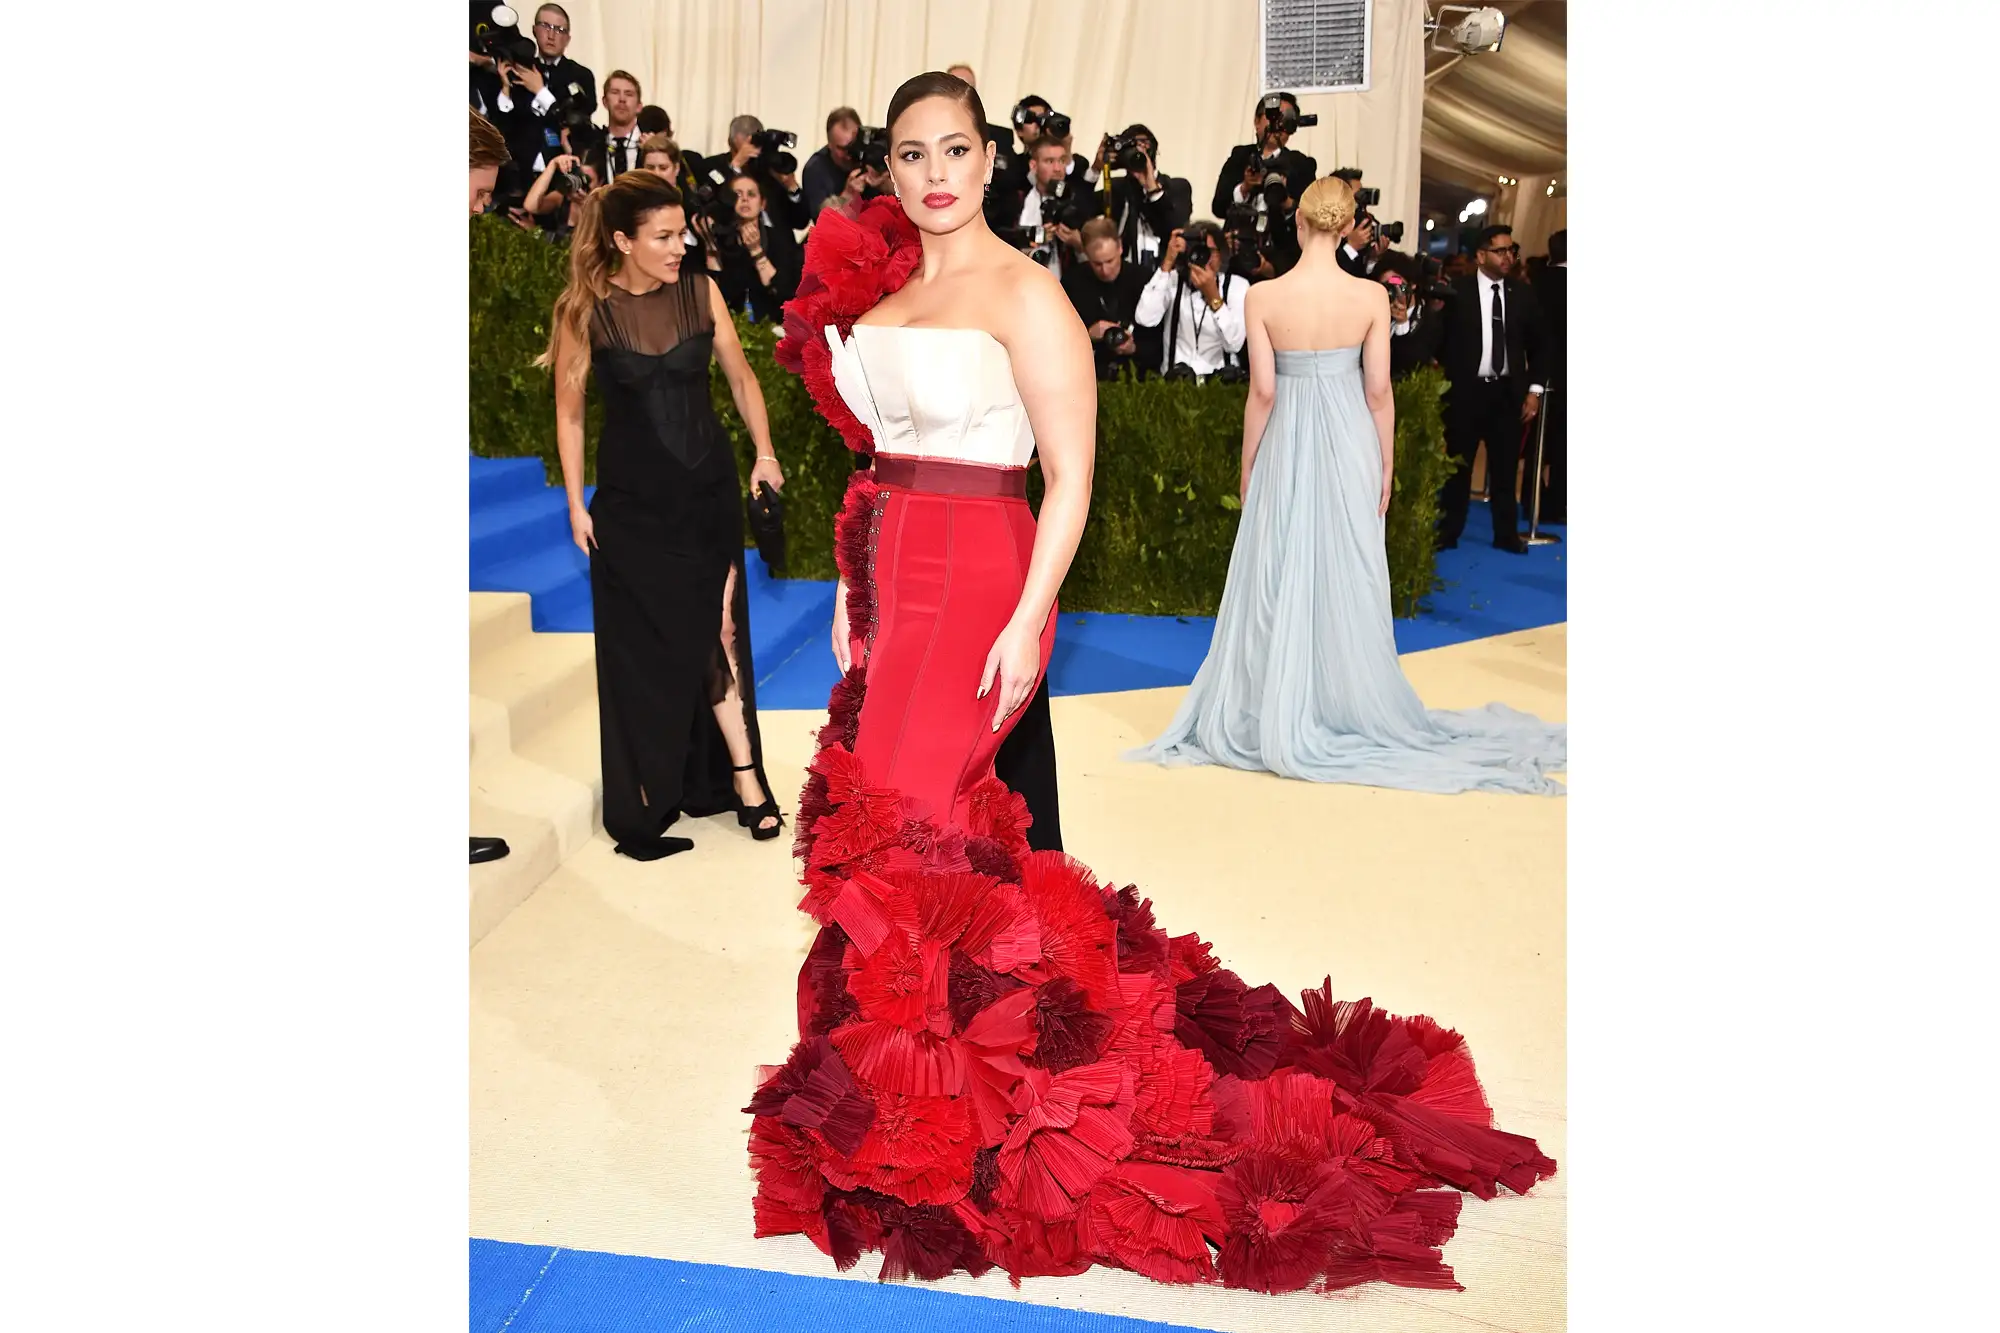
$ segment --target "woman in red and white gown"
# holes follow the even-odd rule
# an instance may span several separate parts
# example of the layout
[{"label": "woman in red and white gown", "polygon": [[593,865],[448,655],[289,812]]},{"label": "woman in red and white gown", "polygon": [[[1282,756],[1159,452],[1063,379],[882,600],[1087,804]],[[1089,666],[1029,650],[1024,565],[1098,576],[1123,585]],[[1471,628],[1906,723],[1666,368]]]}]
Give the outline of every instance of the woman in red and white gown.
[{"label": "woman in red and white gown", "polygon": [[[806,1234],[842,1268],[879,1248],[884,1278],[1004,1268],[1017,1279],[1115,1264],[1167,1282],[1216,1282],[1274,1292],[1384,1280],[1416,1287],[1456,1287],[1440,1248],[1455,1228],[1464,1192],[1524,1191],[1556,1168],[1531,1140],[1495,1129],[1462,1038],[1431,1020],[1333,1000],[1330,981],[1292,1005],[1273,985],[1247,986],[1194,935],[1168,936],[1134,888],[1113,889],[1064,853],[1028,849],[1026,805],[993,776],[993,755],[1050,660],[1058,589],[1082,534],[1094,452],[1095,381],[1086,336],[1053,278],[987,230],[980,203],[992,166],[976,92],[947,74],[905,82],[887,112],[896,200],[876,200],[856,219],[821,215],[779,350],[832,422],[874,465],[854,480],[836,528],[842,587],[833,645],[843,667],[796,820],[808,911],[822,926],[797,983],[800,1040],[783,1066],[767,1068],[750,1107],[757,1235]],[[1045,482],[1039,525],[1025,501],[1025,466],[1038,452]]]}]

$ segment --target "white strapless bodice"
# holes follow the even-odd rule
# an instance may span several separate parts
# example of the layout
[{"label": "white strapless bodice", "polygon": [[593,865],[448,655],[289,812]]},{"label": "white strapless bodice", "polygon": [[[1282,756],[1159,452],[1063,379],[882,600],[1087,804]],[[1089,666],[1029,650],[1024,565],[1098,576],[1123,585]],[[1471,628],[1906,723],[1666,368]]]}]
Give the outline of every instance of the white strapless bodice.
[{"label": "white strapless bodice", "polygon": [[984,330],[946,327],[855,326],[844,344],[833,325],[823,329],[832,353],[832,375],[842,399],[872,433],[877,454],[1023,468],[1033,456],[1034,438],[1005,347]]}]

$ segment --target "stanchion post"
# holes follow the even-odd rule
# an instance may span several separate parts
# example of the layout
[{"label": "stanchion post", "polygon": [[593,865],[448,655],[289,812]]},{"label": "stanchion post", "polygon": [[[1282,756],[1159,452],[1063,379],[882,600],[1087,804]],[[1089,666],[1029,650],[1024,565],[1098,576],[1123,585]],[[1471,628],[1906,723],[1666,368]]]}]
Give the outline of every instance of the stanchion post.
[{"label": "stanchion post", "polygon": [[1530,529],[1522,541],[1529,546],[1554,544],[1562,541],[1559,536],[1539,532],[1538,527],[1542,485],[1543,450],[1550,395],[1561,391],[1558,385],[1551,384],[1546,387],[1535,421],[1534,459],[1531,474],[1533,488],[1530,509]]}]

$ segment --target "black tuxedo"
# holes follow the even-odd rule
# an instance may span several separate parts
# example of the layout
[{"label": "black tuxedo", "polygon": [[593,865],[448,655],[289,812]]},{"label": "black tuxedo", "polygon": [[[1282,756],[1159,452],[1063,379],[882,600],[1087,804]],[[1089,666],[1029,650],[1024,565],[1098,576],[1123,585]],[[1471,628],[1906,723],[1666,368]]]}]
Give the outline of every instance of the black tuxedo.
[{"label": "black tuxedo", "polygon": [[[1119,225],[1120,244],[1127,267],[1143,263],[1156,266],[1172,233],[1188,225],[1192,217],[1192,194],[1190,181],[1161,173],[1158,178],[1162,189],[1158,199],[1149,199],[1141,186],[1130,174],[1115,176],[1112,183],[1111,216]],[[1141,217],[1157,239],[1157,249],[1144,259],[1138,253],[1140,222]]]},{"label": "black tuxedo", "polygon": [[[608,184],[618,175],[640,168],[640,142],[644,137],[634,124],[623,136],[608,128],[584,156],[584,161],[596,170],[600,184]],[[621,153],[620,138],[629,140]]]},{"label": "black tuxedo", "polygon": [[1530,383],[1540,383],[1548,364],[1546,329],[1532,288],[1510,276],[1500,289],[1505,331],[1504,375],[1489,380],[1481,376],[1482,349],[1489,318],[1483,306],[1478,274],[1456,279],[1453,297],[1442,311],[1428,317],[1439,321],[1439,358],[1451,387],[1445,405],[1447,448],[1462,465],[1443,486],[1439,541],[1455,545],[1464,527],[1469,503],[1472,461],[1482,438],[1487,448],[1489,502],[1496,544],[1507,545],[1518,539],[1515,479],[1524,427],[1519,414]]},{"label": "black tuxedo", "polygon": [[[1027,159],[1022,158],[1020,168],[1011,176],[1003,178],[996,165],[995,178],[986,191],[986,201],[983,209],[990,228],[1017,228],[1029,192],[1032,188],[1032,171],[1027,165]],[[1071,198],[1094,189],[1085,177],[1089,163],[1079,155],[1073,155],[1064,187],[1064,198]],[[1053,200],[1044,199],[1043,218],[1048,221]]]},{"label": "black tuxedo", "polygon": [[[1259,155],[1257,144],[1243,144],[1232,149],[1218,176],[1211,207],[1211,216],[1218,221],[1223,219],[1234,200],[1234,191],[1241,184],[1246,166]],[[1286,179],[1291,198],[1297,200],[1310,182],[1318,177],[1317,161],[1306,154],[1294,152],[1301,165],[1300,180]]]},{"label": "black tuxedo", "polygon": [[1156,265],[1141,266],[1123,262],[1118,277],[1109,283],[1101,282],[1087,262],[1077,264],[1063,279],[1064,290],[1085,328],[1105,320],[1135,331],[1135,351],[1132,355],[1114,356],[1101,338],[1093,338],[1091,347],[1099,380],[1113,378],[1119,365],[1130,364],[1139,367],[1157,367],[1160,361],[1159,330],[1137,325],[1136,314],[1139,298]]}]

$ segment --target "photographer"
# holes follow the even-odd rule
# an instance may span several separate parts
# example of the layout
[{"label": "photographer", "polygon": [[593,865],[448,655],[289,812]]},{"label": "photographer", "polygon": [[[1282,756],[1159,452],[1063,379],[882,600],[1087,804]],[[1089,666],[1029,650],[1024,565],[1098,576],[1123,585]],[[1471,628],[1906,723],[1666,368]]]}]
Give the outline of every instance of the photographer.
[{"label": "photographer", "polygon": [[1125,263],[1148,268],[1159,262],[1167,236],[1188,224],[1192,217],[1191,184],[1186,180],[1157,171],[1158,140],[1146,125],[1134,123],[1115,136],[1105,135],[1088,178],[1094,181],[1106,169],[1123,172],[1111,184],[1110,217],[1114,220]]},{"label": "photographer", "polygon": [[1090,217],[1093,198],[1088,192],[1075,193],[1077,177],[1065,174],[1072,163],[1068,140],[1043,136],[1036,141],[1030,161],[1030,186],[1021,197],[1019,208],[1001,234],[1060,279],[1070,270],[1081,244],[1080,226]]},{"label": "photographer", "polygon": [[[596,81],[590,70],[565,55],[571,33],[569,17],[559,5],[550,4],[538,9],[533,26],[533,53],[518,49],[509,56],[485,57],[501,85],[493,98],[498,115],[515,123],[509,128],[509,142],[531,170],[540,171],[550,156],[571,149],[565,135],[588,125],[596,105]],[[521,149],[533,145],[534,155],[524,158]],[[474,61],[478,64],[483,57],[475,52]]]},{"label": "photographer", "polygon": [[729,211],[727,216],[710,209],[697,216],[694,226],[703,241],[704,262],[732,311],[747,311],[755,321],[777,322],[782,319],[781,306],[796,293],[801,267],[799,250],[789,230],[765,220],[765,200],[757,177],[744,173],[731,180],[727,196]]},{"label": "photographer", "polygon": [[1151,276],[1142,292],[1134,317],[1142,327],[1162,327],[1163,369],[1169,378],[1203,378],[1222,370],[1243,349],[1246,338],[1243,305],[1248,282],[1224,270],[1227,241],[1220,226],[1205,220],[1171,235],[1160,268]]},{"label": "photographer", "polygon": [[757,117],[746,114],[732,118],[729,128],[729,154],[708,159],[701,171],[701,187],[727,194],[731,180],[747,174],[755,178],[766,204],[765,221],[796,233],[809,225],[813,216],[807,211],[804,191],[797,174],[798,163],[787,149],[796,144],[796,136],[785,130],[767,130]]},{"label": "photographer", "polygon": [[521,208],[541,229],[546,239],[557,241],[566,239],[572,231],[583,197],[596,186],[595,169],[585,164],[574,154],[559,154],[550,161],[530,188]]},{"label": "photographer", "polygon": [[644,133],[636,122],[643,98],[635,76],[618,69],[605,77],[603,103],[609,122],[608,128],[590,134],[592,141],[583,154],[585,161],[594,168],[598,180],[607,184],[626,171],[640,169]]},{"label": "photographer", "polygon": [[[1294,201],[1318,174],[1317,161],[1304,153],[1295,153],[1287,146],[1298,128],[1318,124],[1318,116],[1301,116],[1296,97],[1287,92],[1278,92],[1260,99],[1253,113],[1254,142],[1234,147],[1219,173],[1210,208],[1214,217],[1224,217],[1232,204],[1254,204],[1265,183],[1265,176],[1281,166]],[[1282,164],[1275,163],[1281,154],[1289,155]]]},{"label": "photographer", "polygon": [[1120,366],[1133,365],[1150,374],[1157,366],[1157,345],[1150,360],[1140,361],[1137,337],[1139,300],[1146,284],[1145,269],[1125,263],[1115,221],[1102,216],[1087,220],[1080,232],[1085,263],[1074,266],[1063,282],[1064,290],[1090,335],[1098,379],[1114,379]]},{"label": "photographer", "polygon": [[816,217],[827,200],[841,194],[845,189],[849,170],[859,164],[853,147],[862,127],[860,116],[853,107],[841,106],[829,113],[826,122],[826,143],[805,162],[802,175],[806,210],[809,215]]},{"label": "photographer", "polygon": [[1445,305],[1444,288],[1437,284],[1425,285],[1418,262],[1392,251],[1383,254],[1372,277],[1389,290],[1391,320],[1390,365],[1392,378],[1399,378],[1433,359],[1442,340],[1443,322],[1437,317]]}]

